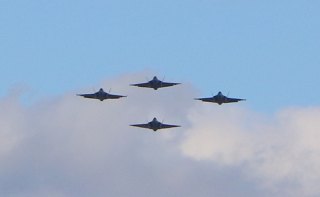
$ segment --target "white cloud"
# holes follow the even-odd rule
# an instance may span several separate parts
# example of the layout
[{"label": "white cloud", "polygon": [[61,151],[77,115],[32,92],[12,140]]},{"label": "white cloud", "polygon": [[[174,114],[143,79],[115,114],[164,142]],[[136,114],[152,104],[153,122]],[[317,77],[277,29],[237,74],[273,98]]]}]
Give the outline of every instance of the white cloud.
[{"label": "white cloud", "polygon": [[1,127],[0,138],[0,163],[2,157],[6,157],[16,146],[19,143],[23,136],[23,133],[21,132],[22,128],[26,125],[23,114],[23,109],[21,109],[21,107],[17,102],[17,100],[11,101],[7,98],[0,103],[0,106],[2,113],[0,113],[0,123]]},{"label": "white cloud", "polygon": [[232,166],[241,166],[248,176],[263,180],[264,185],[282,195],[288,195],[293,191],[293,196],[309,196],[318,195],[320,191],[318,186],[320,182],[320,145],[318,142],[320,135],[320,108],[297,108],[284,110],[272,118],[264,118],[248,110],[240,108],[236,106],[216,109],[208,107],[202,106],[191,110],[189,118],[192,122],[192,126],[187,132],[186,136],[181,145],[181,149],[184,154],[197,160],[209,160],[217,164]]},{"label": "white cloud", "polygon": [[[79,91],[39,102],[26,107],[20,104],[16,96],[8,96],[0,101],[1,110],[0,117],[1,128],[0,133],[0,196],[16,197],[25,196],[51,196],[55,197],[86,196],[212,196],[268,196],[272,195],[283,196],[317,196],[320,192],[317,187],[320,179],[319,161],[320,147],[317,142],[319,127],[320,110],[316,108],[303,108],[284,110],[273,117],[267,117],[244,108],[242,103],[219,106],[193,101],[196,90],[190,85],[182,85],[157,91],[127,86],[129,84],[143,80],[147,74],[140,74],[124,76],[105,81],[101,86],[107,89],[112,86],[112,93],[128,95],[128,98],[103,102],[76,97],[76,93],[91,91],[91,89]],[[155,116],[167,123],[180,124],[184,127],[155,133],[147,130],[129,127],[128,124],[147,122]],[[290,190],[295,191],[291,195]]]}]

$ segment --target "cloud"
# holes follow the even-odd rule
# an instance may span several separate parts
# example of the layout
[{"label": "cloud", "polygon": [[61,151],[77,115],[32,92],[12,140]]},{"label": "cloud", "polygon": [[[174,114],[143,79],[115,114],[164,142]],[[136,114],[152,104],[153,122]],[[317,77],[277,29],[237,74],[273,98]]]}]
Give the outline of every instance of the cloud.
[{"label": "cloud", "polygon": [[[317,196],[320,192],[317,188],[319,181],[320,173],[318,169],[320,148],[317,142],[318,137],[320,110],[316,108],[294,108],[281,111],[273,117],[268,117],[245,108],[243,104],[217,106],[194,101],[197,91],[190,83],[157,91],[127,86],[128,84],[141,81],[150,73],[126,75],[107,80],[98,85],[107,89],[112,86],[112,93],[128,95],[128,98],[100,102],[75,96],[76,93],[91,92],[91,88],[76,91],[54,98],[45,99],[27,106],[20,104],[18,94],[8,96],[0,100],[0,126],[0,196],[16,197],[25,196],[79,197],[86,196],[164,196],[172,197],[179,196],[271,196]],[[129,124],[149,121],[155,116],[166,123],[181,124],[182,128],[154,132],[147,130],[129,127]]]},{"label": "cloud", "polygon": [[280,195],[305,196],[317,196],[320,191],[318,186],[320,182],[320,171],[318,167],[320,164],[320,146],[318,142],[320,135],[320,108],[295,108],[284,110],[278,113],[273,117],[264,117],[249,110],[235,106],[222,109],[214,109],[207,106],[200,106],[191,110],[189,117],[192,127],[186,132],[186,136],[181,145],[181,149],[184,154],[201,162],[207,160],[219,165],[224,166],[241,167],[245,174],[250,177],[261,180],[265,187]]}]

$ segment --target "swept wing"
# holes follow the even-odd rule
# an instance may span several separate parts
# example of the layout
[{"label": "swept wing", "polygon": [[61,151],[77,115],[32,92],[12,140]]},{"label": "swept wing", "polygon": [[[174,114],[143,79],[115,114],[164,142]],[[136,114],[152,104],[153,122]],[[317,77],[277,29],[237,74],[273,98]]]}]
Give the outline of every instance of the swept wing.
[{"label": "swept wing", "polygon": [[151,84],[148,82],[146,83],[141,83],[135,84],[131,84],[131,86],[143,87],[148,88],[152,88]]},{"label": "swept wing", "polygon": [[179,125],[173,125],[165,124],[161,124],[161,127],[158,129],[164,129],[178,127],[182,127]]},{"label": "swept wing", "polygon": [[149,124],[132,124],[134,125],[129,125],[132,126],[137,127],[150,129],[150,128]]},{"label": "swept wing", "polygon": [[108,94],[107,98],[108,96],[108,99],[116,99],[124,97],[128,97],[127,96],[119,95]]},{"label": "swept wing", "polygon": [[227,103],[229,103],[241,101],[245,100],[245,99],[231,98],[229,98],[227,97],[224,102]]},{"label": "swept wing", "polygon": [[97,99],[97,98],[96,94],[77,94],[77,96],[81,96],[85,98]]},{"label": "swept wing", "polygon": [[212,97],[208,97],[210,98],[197,98],[194,100],[200,100],[206,102],[215,102],[215,99]]},{"label": "swept wing", "polygon": [[173,83],[165,82],[161,82],[161,87],[168,87],[180,84],[181,83]]}]

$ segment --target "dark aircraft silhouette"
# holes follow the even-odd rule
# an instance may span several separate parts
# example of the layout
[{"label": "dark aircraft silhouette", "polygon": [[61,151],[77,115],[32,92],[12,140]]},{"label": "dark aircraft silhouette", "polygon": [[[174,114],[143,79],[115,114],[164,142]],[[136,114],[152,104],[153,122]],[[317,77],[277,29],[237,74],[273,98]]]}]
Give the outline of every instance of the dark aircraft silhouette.
[{"label": "dark aircraft silhouette", "polygon": [[228,97],[223,95],[221,92],[218,92],[218,94],[212,97],[206,98],[197,98],[194,100],[200,100],[204,102],[211,102],[216,103],[220,105],[224,103],[229,103],[241,101],[245,100],[246,99],[230,98]]},{"label": "dark aircraft silhouette", "polygon": [[100,100],[101,101],[105,100],[106,99],[117,99],[122,97],[126,97],[127,96],[117,95],[110,94],[106,92],[101,88],[100,89],[98,92],[91,94],[77,94],[77,96],[81,96],[85,98],[96,99]]},{"label": "dark aircraft silhouette", "polygon": [[169,87],[172,86],[180,84],[181,83],[174,83],[164,82],[160,80],[155,76],[154,75],[153,79],[145,83],[133,84],[130,85],[133,86],[148,88],[154,88],[152,89],[157,90],[159,88]]},{"label": "dark aircraft silhouette", "polygon": [[146,124],[139,124],[129,125],[131,126],[144,128],[149,129],[153,129],[151,130],[156,131],[160,129],[164,129],[176,127],[181,127],[178,125],[172,125],[164,124],[160,122],[155,118],[152,118],[154,119]]}]

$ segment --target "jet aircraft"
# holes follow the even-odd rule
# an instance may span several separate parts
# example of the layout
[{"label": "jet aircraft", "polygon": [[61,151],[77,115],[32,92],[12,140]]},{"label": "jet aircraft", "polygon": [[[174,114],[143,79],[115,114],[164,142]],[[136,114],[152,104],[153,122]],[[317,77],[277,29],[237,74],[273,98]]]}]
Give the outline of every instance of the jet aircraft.
[{"label": "jet aircraft", "polygon": [[155,118],[152,118],[154,119],[146,124],[139,124],[129,125],[131,126],[144,128],[149,129],[153,129],[151,130],[156,131],[160,129],[164,129],[176,127],[181,127],[178,125],[172,125],[164,124],[160,122]]},{"label": "jet aircraft", "polygon": [[218,94],[212,97],[206,98],[195,98],[195,100],[200,100],[204,102],[211,102],[216,103],[220,105],[224,103],[229,103],[241,101],[246,100],[244,99],[234,98],[230,98],[226,96],[225,96],[220,92],[218,92]]},{"label": "jet aircraft", "polygon": [[133,84],[130,85],[133,86],[148,88],[154,88],[152,89],[157,90],[159,88],[169,87],[172,86],[180,84],[181,83],[173,83],[165,82],[160,80],[155,76],[154,75],[153,79],[145,83]]},{"label": "jet aircraft", "polygon": [[101,88],[100,89],[98,92],[91,94],[77,94],[77,96],[81,96],[85,98],[96,99],[100,100],[101,101],[105,100],[106,99],[117,99],[122,97],[126,97],[127,96],[117,95],[110,94],[106,92]]}]

